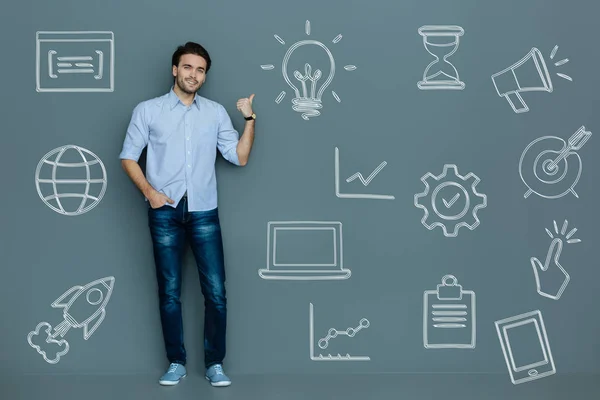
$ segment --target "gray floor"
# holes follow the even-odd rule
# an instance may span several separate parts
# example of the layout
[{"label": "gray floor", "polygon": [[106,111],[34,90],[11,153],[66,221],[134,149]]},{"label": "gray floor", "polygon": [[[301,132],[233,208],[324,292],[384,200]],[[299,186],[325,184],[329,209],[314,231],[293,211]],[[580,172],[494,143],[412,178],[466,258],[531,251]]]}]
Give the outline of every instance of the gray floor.
[{"label": "gray floor", "polygon": [[0,380],[0,400],[32,400],[36,399],[53,400],[77,400],[194,399],[295,400],[299,399],[320,400],[324,399],[363,400],[422,400],[497,400],[501,399],[520,400],[592,400],[600,398],[600,375],[556,375],[514,386],[506,376],[502,375],[397,374],[367,375],[278,375],[274,376],[256,375],[231,376],[232,385],[225,388],[213,388],[201,375],[191,374],[174,387],[163,387],[157,384],[157,377],[141,375],[39,375],[3,376]]}]

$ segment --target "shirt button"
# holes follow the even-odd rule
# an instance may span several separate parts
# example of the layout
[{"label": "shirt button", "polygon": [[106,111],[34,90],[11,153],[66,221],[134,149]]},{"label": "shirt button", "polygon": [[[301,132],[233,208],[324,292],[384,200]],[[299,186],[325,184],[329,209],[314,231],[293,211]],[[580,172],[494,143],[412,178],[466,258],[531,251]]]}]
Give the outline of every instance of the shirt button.
[{"label": "shirt button", "polygon": [[188,168],[190,168],[192,166],[188,164]]},{"label": "shirt button", "polygon": [[186,153],[191,154],[191,152],[189,151]]}]

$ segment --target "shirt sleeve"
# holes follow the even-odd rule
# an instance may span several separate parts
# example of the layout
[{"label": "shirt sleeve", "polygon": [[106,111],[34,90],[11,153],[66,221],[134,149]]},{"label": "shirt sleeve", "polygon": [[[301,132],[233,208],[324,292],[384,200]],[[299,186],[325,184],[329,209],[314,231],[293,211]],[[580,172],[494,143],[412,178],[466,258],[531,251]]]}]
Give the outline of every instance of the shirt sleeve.
[{"label": "shirt sleeve", "polygon": [[234,128],[230,118],[223,106],[219,105],[218,109],[219,117],[217,147],[225,159],[234,164],[239,166],[240,164],[237,153],[237,145],[239,142],[239,133]]},{"label": "shirt sleeve", "polygon": [[135,107],[128,127],[120,155],[119,156],[120,159],[130,159],[137,162],[148,142],[149,136],[149,131],[145,113],[145,103],[143,102]]}]

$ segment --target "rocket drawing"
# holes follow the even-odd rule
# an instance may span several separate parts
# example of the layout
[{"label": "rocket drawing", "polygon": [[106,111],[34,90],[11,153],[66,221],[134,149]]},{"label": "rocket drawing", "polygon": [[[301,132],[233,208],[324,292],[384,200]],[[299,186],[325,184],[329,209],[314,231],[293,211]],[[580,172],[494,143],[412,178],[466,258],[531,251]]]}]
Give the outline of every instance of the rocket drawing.
[{"label": "rocket drawing", "polygon": [[[47,322],[40,322],[33,331],[28,333],[27,341],[49,364],[55,364],[59,362],[61,357],[68,353],[70,346],[66,339],[62,339],[71,328],[83,328],[83,337],[87,341],[103,321],[106,313],[105,309],[112,293],[115,277],[109,276],[91,282],[83,286],[74,286],[66,291],[50,305],[54,308],[63,308],[63,320],[54,328]],[[42,336],[42,328],[46,335]]]},{"label": "rocket drawing", "polygon": [[105,308],[111,296],[114,284],[114,277],[105,277],[91,282],[83,286],[75,286],[66,291],[50,305],[54,308],[62,308],[64,320],[55,327],[51,337],[53,339],[59,336],[63,338],[70,328],[79,328],[83,327],[83,336],[85,340],[89,339],[102,322],[106,313]]}]

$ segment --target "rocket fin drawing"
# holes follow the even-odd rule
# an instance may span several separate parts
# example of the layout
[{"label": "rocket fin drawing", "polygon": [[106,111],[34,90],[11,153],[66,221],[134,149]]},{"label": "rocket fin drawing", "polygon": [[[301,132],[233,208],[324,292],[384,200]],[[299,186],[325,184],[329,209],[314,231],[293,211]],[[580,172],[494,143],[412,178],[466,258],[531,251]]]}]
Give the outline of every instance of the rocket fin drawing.
[{"label": "rocket fin drawing", "polygon": [[97,319],[91,329],[89,329],[89,327],[92,322],[94,318],[92,318],[85,323],[84,327],[84,339],[87,340],[92,335],[102,322],[104,320],[106,312],[103,308],[100,313],[98,313]]},{"label": "rocket fin drawing", "polygon": [[[79,293],[83,288],[84,287],[78,285],[69,289],[56,299],[51,305],[54,308],[64,308],[68,306],[73,300],[74,294]],[[73,296],[68,302],[64,302],[65,299],[70,296]]]}]

